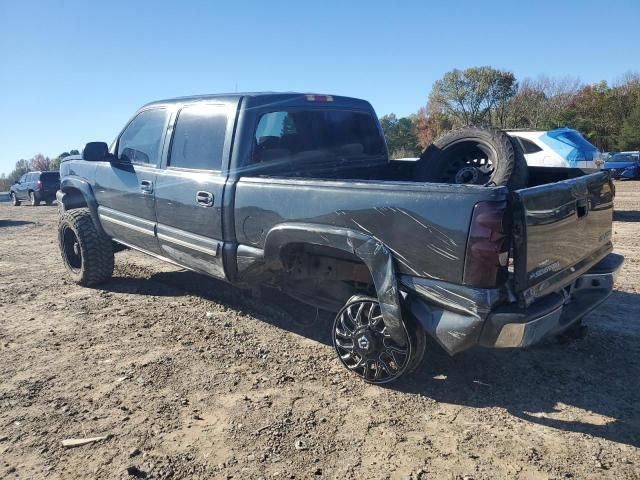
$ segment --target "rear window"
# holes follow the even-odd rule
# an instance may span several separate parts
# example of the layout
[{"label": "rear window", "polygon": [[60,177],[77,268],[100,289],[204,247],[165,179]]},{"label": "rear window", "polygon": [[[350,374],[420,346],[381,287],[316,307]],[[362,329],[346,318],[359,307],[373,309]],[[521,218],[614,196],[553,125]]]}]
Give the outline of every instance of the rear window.
[{"label": "rear window", "polygon": [[60,176],[58,172],[45,172],[40,175],[40,180],[44,182],[50,183],[54,183],[59,182],[60,178]]},{"label": "rear window", "polygon": [[370,114],[363,112],[332,110],[289,110],[266,113],[262,115],[258,123],[255,134],[255,144],[253,163],[276,161],[311,161],[315,158],[330,159],[354,159],[385,155],[385,147],[375,119]]},{"label": "rear window", "polygon": [[562,142],[572,146],[577,149],[585,151],[591,151],[597,149],[589,142],[578,132],[574,130],[560,130],[558,131],[552,131],[548,132],[548,136],[556,139]]}]

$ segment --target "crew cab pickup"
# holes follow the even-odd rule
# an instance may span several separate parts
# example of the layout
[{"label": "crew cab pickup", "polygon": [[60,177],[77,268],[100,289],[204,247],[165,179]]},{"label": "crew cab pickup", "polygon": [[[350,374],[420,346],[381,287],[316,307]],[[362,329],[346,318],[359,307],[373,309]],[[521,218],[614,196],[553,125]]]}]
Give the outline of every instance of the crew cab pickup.
[{"label": "crew cab pickup", "polygon": [[86,145],[82,157],[68,157],[61,165],[59,244],[64,263],[73,279],[84,286],[109,280],[113,271],[115,242],[189,269],[247,288],[274,287],[321,310],[337,313],[330,332],[341,363],[370,383],[388,382],[415,368],[422,359],[428,334],[452,355],[475,346],[524,347],[568,329],[607,298],[623,258],[612,253],[612,220],[614,188],[607,172],[588,173],[577,169],[538,169],[530,175],[529,186],[512,192],[505,187],[428,183],[414,180],[411,162],[391,162],[375,112],[367,101],[327,95],[261,93],[199,96],[154,102],[140,108],[111,145],[96,141]]}]

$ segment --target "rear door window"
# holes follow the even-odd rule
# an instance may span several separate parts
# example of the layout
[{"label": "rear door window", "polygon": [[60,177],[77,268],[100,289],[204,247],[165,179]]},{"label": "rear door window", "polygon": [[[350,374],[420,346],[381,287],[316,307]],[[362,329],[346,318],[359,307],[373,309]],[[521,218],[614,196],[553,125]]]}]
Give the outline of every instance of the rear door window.
[{"label": "rear door window", "polygon": [[171,167],[204,170],[221,170],[223,153],[227,124],[227,110],[224,105],[214,104],[186,105],[179,113],[173,135],[168,165]]},{"label": "rear door window", "polygon": [[166,127],[167,115],[166,109],[160,108],[142,111],[129,124],[120,136],[118,143],[117,155],[118,159],[127,162],[150,165],[154,166],[158,164],[163,136]]}]

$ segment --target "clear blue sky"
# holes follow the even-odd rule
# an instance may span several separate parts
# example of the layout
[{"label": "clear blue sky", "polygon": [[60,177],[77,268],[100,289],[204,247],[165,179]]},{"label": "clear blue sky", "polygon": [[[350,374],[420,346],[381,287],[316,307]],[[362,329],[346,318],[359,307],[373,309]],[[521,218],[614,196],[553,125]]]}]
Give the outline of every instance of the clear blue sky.
[{"label": "clear blue sky", "polygon": [[0,0],[0,171],[9,172],[18,158],[29,158],[39,152],[51,157],[95,139],[110,142],[137,107],[151,100],[189,94],[261,90],[319,92],[368,98],[380,115],[391,112],[401,115],[411,114],[424,104],[432,83],[450,69],[486,65],[512,70],[518,78],[543,74],[555,76],[575,75],[587,82],[615,79],[628,70],[640,70],[640,0],[580,1],[576,0],[524,2],[502,1],[320,1],[168,1],[58,1]]}]

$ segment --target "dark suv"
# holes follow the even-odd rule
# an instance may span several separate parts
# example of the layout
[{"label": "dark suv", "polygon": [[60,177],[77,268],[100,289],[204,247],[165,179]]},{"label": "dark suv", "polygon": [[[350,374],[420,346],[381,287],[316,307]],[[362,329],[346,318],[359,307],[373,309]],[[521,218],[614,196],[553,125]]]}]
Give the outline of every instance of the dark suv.
[{"label": "dark suv", "polygon": [[24,200],[28,200],[32,206],[37,206],[43,201],[50,205],[56,198],[56,193],[60,186],[60,176],[58,171],[46,171],[44,172],[30,172],[23,175],[10,189],[10,194],[13,205],[18,206]]}]

